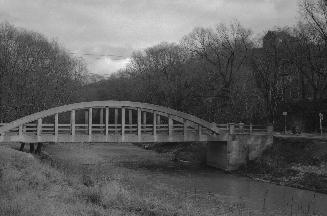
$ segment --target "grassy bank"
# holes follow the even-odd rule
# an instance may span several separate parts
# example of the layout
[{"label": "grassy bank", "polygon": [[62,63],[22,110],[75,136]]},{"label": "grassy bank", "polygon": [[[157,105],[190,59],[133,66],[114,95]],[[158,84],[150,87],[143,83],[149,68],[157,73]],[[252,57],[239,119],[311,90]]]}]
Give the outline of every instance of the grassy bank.
[{"label": "grassy bank", "polygon": [[241,167],[239,173],[249,176],[256,179],[274,182],[280,184],[314,191],[323,193],[327,193],[327,144],[326,140],[312,139],[300,137],[284,138],[275,138],[274,143],[270,148],[266,149],[261,157],[254,161],[250,161],[246,166]]},{"label": "grassy bank", "polygon": [[40,215],[122,215],[185,215],[188,210],[189,206],[184,206],[180,209],[175,208],[167,203],[150,196],[142,196],[129,190],[121,184],[118,176],[112,176],[102,179],[96,179],[91,175],[69,175],[54,168],[55,164],[49,165],[41,162],[31,154],[19,152],[5,147],[0,147],[0,215],[6,216],[15,215],[27,216],[31,215],[35,216]]},{"label": "grassy bank", "polygon": [[[70,145],[70,148],[65,145],[58,158],[52,158],[48,156],[41,158],[5,147],[0,147],[0,216],[12,216],[71,215],[147,215],[151,216],[162,215],[243,215],[251,212],[251,215],[261,215],[257,213],[242,208],[242,203],[226,203],[212,194],[205,195],[189,192],[179,193],[175,190],[170,190],[161,184],[151,185],[146,185],[144,174],[139,174],[123,167],[127,164],[116,164],[108,160],[103,160],[101,154],[104,148],[90,145]],[[122,150],[111,149],[113,161]],[[153,152],[154,161],[167,161]],[[140,161],[136,156],[132,156],[131,160]],[[60,149],[60,145],[55,147],[53,151]],[[142,164],[151,159],[147,158]],[[102,154],[107,156],[107,151]]]}]

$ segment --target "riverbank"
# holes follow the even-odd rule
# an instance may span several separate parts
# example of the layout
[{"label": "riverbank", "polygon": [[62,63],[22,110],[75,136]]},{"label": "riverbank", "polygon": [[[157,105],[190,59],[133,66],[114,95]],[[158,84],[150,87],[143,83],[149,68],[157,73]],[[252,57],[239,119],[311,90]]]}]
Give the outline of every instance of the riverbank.
[{"label": "riverbank", "polygon": [[327,141],[324,139],[300,137],[275,137],[273,145],[264,151],[261,157],[253,161],[249,161],[247,165],[240,168],[237,173],[241,174],[260,181],[266,181],[298,188],[314,191],[327,194]]},{"label": "riverbank", "polygon": [[[275,137],[273,146],[264,151],[261,157],[253,161],[249,161],[247,165],[240,168],[236,171],[232,171],[233,174],[237,174],[248,177],[257,181],[270,182],[275,184],[288,186],[327,194],[327,140],[310,137]],[[180,163],[190,164],[188,166],[206,166],[206,146],[202,143],[156,143],[152,144],[137,144],[146,149],[155,151],[159,153],[166,153],[170,154],[173,161]]]}]

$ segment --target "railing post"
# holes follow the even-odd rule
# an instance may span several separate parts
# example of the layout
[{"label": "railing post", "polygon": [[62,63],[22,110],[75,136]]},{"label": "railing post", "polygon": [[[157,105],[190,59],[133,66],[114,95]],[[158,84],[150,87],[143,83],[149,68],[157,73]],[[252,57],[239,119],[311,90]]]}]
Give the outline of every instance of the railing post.
[{"label": "railing post", "polygon": [[230,134],[234,134],[235,132],[235,124],[233,123],[229,123],[229,132]]},{"label": "railing post", "polygon": [[202,126],[200,125],[198,125],[198,136],[201,137],[202,135]]},{"label": "railing post", "polygon": [[250,124],[250,134],[252,134],[253,130],[253,126],[251,122]]},{"label": "railing post", "polygon": [[92,135],[92,126],[93,128],[92,123],[92,114],[93,116],[92,112],[92,108],[89,108],[88,119],[88,135]]},{"label": "railing post", "polygon": [[157,131],[157,120],[156,122],[157,118],[157,113],[155,110],[153,113],[153,135],[155,138],[156,141]]},{"label": "railing post", "polygon": [[59,130],[59,125],[58,127],[59,121],[59,114],[57,113],[56,112],[55,117],[54,129],[55,137],[56,142],[57,141]]},{"label": "railing post", "polygon": [[115,112],[114,123],[115,127],[114,125],[115,131],[116,134],[117,132],[118,118],[118,110],[119,109],[115,108]]},{"label": "railing post", "polygon": [[125,132],[125,108],[121,108],[122,113],[121,116],[121,130],[122,140],[124,140]]},{"label": "railing post", "polygon": [[70,121],[71,127],[71,135],[74,136],[75,136],[75,110],[72,110],[71,113],[71,117]]},{"label": "railing post", "polygon": [[139,108],[137,108],[137,134],[140,141],[141,137],[141,125],[142,123],[141,118],[142,116],[141,117],[142,112],[141,114],[141,109]]},{"label": "railing post", "polygon": [[109,128],[108,129],[109,125],[109,109],[110,108],[106,107],[105,116],[105,132],[106,136],[108,136],[108,132]]},{"label": "railing post", "polygon": [[19,136],[21,137],[23,134],[23,125],[20,125],[19,128]]},{"label": "railing post", "polygon": [[38,137],[41,136],[42,130],[42,118],[40,118],[39,120],[38,118],[37,127],[37,135]]},{"label": "railing post", "polygon": [[168,119],[168,133],[169,137],[171,137],[173,133],[173,120],[169,114]]}]

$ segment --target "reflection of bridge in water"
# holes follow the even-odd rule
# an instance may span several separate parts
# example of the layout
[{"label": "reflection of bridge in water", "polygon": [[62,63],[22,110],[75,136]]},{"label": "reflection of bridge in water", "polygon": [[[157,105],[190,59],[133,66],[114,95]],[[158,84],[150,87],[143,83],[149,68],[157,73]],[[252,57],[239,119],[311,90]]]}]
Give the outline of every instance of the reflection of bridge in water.
[{"label": "reflection of bridge in water", "polygon": [[[230,151],[231,133],[235,132],[233,125],[227,129],[226,124],[218,125],[214,123],[210,123],[194,116],[168,108],[155,105],[135,102],[123,101],[96,101],[92,102],[84,102],[62,106],[39,112],[19,119],[3,125],[0,129],[0,142],[14,142],[31,143],[54,142],[157,142],[208,142],[208,150],[212,144],[215,146],[226,146],[221,149],[215,150],[211,149],[210,152],[214,151],[225,152],[222,154],[227,155]],[[246,126],[240,125],[239,130],[240,134],[245,134]],[[250,125],[249,131],[253,132],[253,127]],[[229,158],[225,156],[226,160]]]}]

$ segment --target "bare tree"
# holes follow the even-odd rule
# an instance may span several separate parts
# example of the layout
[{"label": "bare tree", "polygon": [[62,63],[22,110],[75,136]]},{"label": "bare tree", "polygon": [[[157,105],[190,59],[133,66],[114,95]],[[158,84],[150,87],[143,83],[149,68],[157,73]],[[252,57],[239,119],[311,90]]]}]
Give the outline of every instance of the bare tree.
[{"label": "bare tree", "polygon": [[327,45],[327,1],[325,0],[301,0],[300,5],[300,6],[304,20],[304,24],[305,22],[307,24],[307,28],[311,30],[306,32],[308,38],[309,36],[312,41],[318,42],[323,39],[325,45]]},{"label": "bare tree", "polygon": [[203,60],[203,67],[208,71],[210,90],[209,89],[211,99],[210,102],[214,108],[217,116],[214,118],[221,118],[222,113],[226,113],[223,109],[230,109],[233,104],[231,99],[233,98],[232,93],[236,78],[242,73],[247,62],[249,51],[253,45],[251,39],[251,31],[242,27],[239,23],[235,23],[228,26],[223,24],[217,25],[215,29],[205,28],[197,28],[183,39],[182,43],[193,55]]}]

